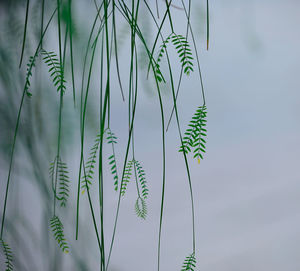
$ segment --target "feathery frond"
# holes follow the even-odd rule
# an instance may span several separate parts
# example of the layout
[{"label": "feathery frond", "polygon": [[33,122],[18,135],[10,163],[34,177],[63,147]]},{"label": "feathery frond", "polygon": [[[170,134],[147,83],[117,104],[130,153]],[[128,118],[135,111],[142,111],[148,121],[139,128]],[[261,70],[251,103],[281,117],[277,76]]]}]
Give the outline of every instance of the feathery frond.
[{"label": "feathery frond", "polygon": [[32,70],[35,66],[35,63],[37,55],[34,55],[29,57],[29,62],[27,64],[26,74],[25,83],[25,91],[26,95],[30,98],[32,95],[32,94],[29,89],[31,84],[30,82],[30,78],[32,75]]},{"label": "feathery frond", "polygon": [[146,202],[142,197],[138,197],[135,204],[135,211],[137,216],[143,219],[146,219],[147,213],[147,207]]},{"label": "feathery frond", "polygon": [[129,160],[131,161],[128,161],[126,165],[124,174],[121,185],[121,195],[124,196],[127,188],[127,184],[129,183],[131,175],[132,175],[132,172],[133,160]]},{"label": "feathery frond", "polygon": [[54,215],[51,219],[50,221],[50,225],[52,229],[54,235],[55,241],[56,239],[58,243],[63,252],[68,253],[69,251],[69,247],[65,238],[63,231],[63,225],[58,217],[59,216]]},{"label": "feathery frond", "polygon": [[[49,172],[50,179],[52,182],[53,185],[54,174],[56,166],[56,157],[54,161],[50,163]],[[54,186],[53,187],[54,189]]]},{"label": "feathery frond", "polygon": [[147,187],[146,176],[145,177],[145,172],[141,165],[139,161],[135,160],[133,160],[137,171],[137,179],[141,186],[142,190],[141,192],[144,199],[146,199],[148,195],[149,191]]},{"label": "feathery frond", "polygon": [[84,175],[82,176],[81,185],[82,190],[82,194],[84,194],[85,190],[89,190],[92,183],[95,165],[96,163],[97,153],[99,148],[100,140],[100,135],[99,133],[96,137],[95,142],[92,148],[91,148],[89,157],[87,162],[85,165]]},{"label": "feathery frond", "polygon": [[187,75],[191,74],[189,73],[192,72],[193,72],[193,59],[192,52],[190,48],[190,46],[187,40],[184,36],[173,33],[171,40],[175,48],[180,59],[181,64],[183,69],[183,72]]},{"label": "feathery frond", "polygon": [[160,65],[160,63],[167,49],[167,45],[171,42],[175,48],[180,60],[183,70],[183,72],[187,75],[189,75],[191,71],[192,73],[193,71],[193,60],[194,60],[190,46],[187,40],[184,36],[173,33],[172,33],[165,39],[160,47],[160,48],[155,66],[155,75],[158,81],[161,82],[165,82],[165,80],[161,72]]},{"label": "feathery frond", "polygon": [[196,266],[196,260],[195,255],[193,252],[192,254],[186,257],[183,264],[181,271],[194,271]]},{"label": "feathery frond", "polygon": [[57,92],[61,91],[64,93],[66,88],[65,85],[66,81],[64,79],[64,73],[62,65],[59,60],[57,55],[53,52],[47,52],[46,50],[42,49],[41,50],[41,54],[43,55],[43,59],[45,63],[49,68],[50,77],[51,77],[55,87],[56,87],[57,91]]},{"label": "feathery frond", "polygon": [[203,153],[207,152],[205,151],[206,145],[205,147],[206,142],[204,138],[207,136],[207,130],[205,129],[207,120],[206,119],[207,114],[206,109],[207,109],[205,105],[199,107],[198,108],[192,119],[189,124],[189,128],[185,131],[181,147],[179,148],[179,152],[184,152],[187,154],[192,151],[192,147],[193,148],[194,158],[197,158],[199,163],[200,163],[200,159],[204,159],[203,158],[202,152]]},{"label": "feathery frond", "polygon": [[[67,164],[63,162],[60,158],[61,157],[56,157],[53,162],[50,163],[49,171],[49,175],[52,182],[52,188],[55,194],[55,197],[59,200],[62,207],[65,207],[68,199],[69,197],[69,184],[70,182],[68,174]],[[58,182],[58,189],[55,188],[55,183]]]},{"label": "feathery frond", "polygon": [[13,269],[13,257],[11,249],[7,243],[2,239],[0,239],[0,243],[2,247],[3,252],[5,257],[5,263],[6,267],[5,271],[12,271]]},{"label": "feathery frond", "polygon": [[172,36],[172,34],[165,39],[160,47],[160,49],[158,55],[157,60],[154,66],[155,66],[155,75],[158,81],[161,82],[163,81],[164,83],[166,82],[161,72],[160,67],[160,63],[162,59],[164,54],[165,54],[167,47],[168,44]]},{"label": "feathery frond", "polygon": [[112,145],[112,155],[110,155],[108,159],[109,159],[109,164],[111,168],[111,174],[113,175],[114,183],[114,188],[116,192],[118,189],[118,176],[116,159],[115,154],[114,148],[114,144],[117,144],[117,138],[112,131],[109,128],[105,131],[107,131],[107,143]]},{"label": "feathery frond", "polygon": [[61,206],[66,206],[67,200],[69,197],[69,178],[68,174],[67,165],[66,163],[62,162],[60,158],[59,157],[57,161],[58,177],[59,181],[59,185],[58,200],[61,201]]},{"label": "feathery frond", "polygon": [[107,130],[106,128],[107,136],[108,144],[117,144],[117,138],[113,132],[108,128]]}]

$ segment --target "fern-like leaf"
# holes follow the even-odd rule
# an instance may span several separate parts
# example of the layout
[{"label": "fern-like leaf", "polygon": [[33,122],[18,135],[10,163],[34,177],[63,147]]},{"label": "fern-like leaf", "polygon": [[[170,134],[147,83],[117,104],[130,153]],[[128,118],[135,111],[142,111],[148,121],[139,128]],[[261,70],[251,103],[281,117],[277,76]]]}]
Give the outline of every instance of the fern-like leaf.
[{"label": "fern-like leaf", "polygon": [[12,271],[13,269],[13,257],[11,249],[7,243],[2,239],[0,239],[0,243],[2,247],[3,253],[5,257],[5,263],[6,267],[5,271]]},{"label": "fern-like leaf", "polygon": [[189,128],[185,131],[181,147],[179,148],[179,152],[184,152],[187,154],[193,150],[194,156],[194,158],[197,158],[199,163],[200,163],[200,159],[203,159],[203,153],[205,153],[206,145],[205,147],[206,142],[204,138],[207,136],[206,124],[207,122],[206,117],[207,115],[206,106],[205,105],[198,107],[194,115],[188,126]]},{"label": "fern-like leaf", "polygon": [[116,192],[118,189],[118,180],[119,180],[118,176],[116,158],[115,156],[114,145],[117,144],[117,138],[112,131],[108,128],[107,131],[107,143],[112,145],[112,155],[109,156],[109,164],[111,168],[111,173],[113,177],[114,181],[114,188]]},{"label": "fern-like leaf", "polygon": [[161,72],[160,63],[167,49],[167,45],[171,42],[175,48],[180,60],[183,70],[183,72],[187,75],[189,75],[191,71],[192,73],[193,71],[193,60],[194,60],[190,46],[187,40],[184,36],[175,34],[176,33],[172,33],[165,39],[160,47],[156,63],[154,63],[155,69],[155,76],[159,82],[165,82],[165,80]]},{"label": "fern-like leaf", "polygon": [[106,131],[107,132],[107,136],[108,144],[117,144],[117,138],[113,132],[108,128]]},{"label": "fern-like leaf", "polygon": [[181,271],[194,271],[196,266],[196,260],[195,255],[193,252],[192,254],[186,257],[183,264]]},{"label": "fern-like leaf", "polygon": [[[61,157],[56,157],[53,162],[50,163],[49,171],[49,175],[52,183],[52,188],[54,193],[57,200],[59,200],[62,207],[65,207],[68,199],[69,197],[69,183],[70,183],[68,174],[69,174],[68,170],[67,169],[67,164],[63,162],[60,158]],[[56,184],[58,184],[58,188],[56,188]]]},{"label": "fern-like leaf", "polygon": [[130,180],[132,173],[133,160],[129,160],[131,161],[128,161],[126,165],[124,174],[121,185],[121,195],[124,196],[127,188],[127,186]]},{"label": "fern-like leaf", "polygon": [[29,89],[31,84],[30,83],[30,78],[32,75],[32,71],[35,66],[35,63],[37,55],[33,55],[35,56],[30,56],[29,61],[27,64],[26,74],[25,83],[25,91],[26,95],[30,98],[32,95],[32,94]]},{"label": "fern-like leaf", "polygon": [[52,79],[53,83],[57,90],[57,92],[61,91],[64,93],[66,88],[65,85],[66,81],[64,79],[64,73],[62,65],[58,59],[58,56],[53,52],[47,52],[46,50],[42,49],[41,52],[44,61],[47,65],[49,69],[50,76]]},{"label": "fern-like leaf", "polygon": [[146,179],[145,172],[141,165],[139,161],[135,160],[134,159],[134,163],[137,173],[137,179],[140,184],[142,189],[141,194],[142,192],[142,196],[145,200],[148,196],[149,190],[148,191]]},{"label": "fern-like leaf", "polygon": [[84,174],[83,174],[81,182],[82,194],[84,194],[85,190],[89,190],[93,180],[94,169],[95,167],[98,149],[99,149],[100,139],[100,135],[99,133],[96,137],[95,142],[93,146],[90,151],[90,154],[87,162],[85,165],[85,167]]},{"label": "fern-like leaf", "polygon": [[160,47],[160,50],[159,50],[157,59],[155,65],[154,63],[155,69],[155,75],[158,81],[161,82],[163,81],[164,83],[166,82],[161,71],[160,67],[160,63],[162,60],[164,54],[165,54],[167,47],[168,44],[172,36],[172,34],[165,39]]},{"label": "fern-like leaf", "polygon": [[56,158],[54,161],[50,163],[49,172],[50,180],[52,181],[53,189],[54,187],[53,183],[55,170],[56,164]]},{"label": "fern-like leaf", "polygon": [[183,72],[187,75],[189,75],[191,71],[192,73],[193,71],[193,59],[192,52],[190,48],[190,46],[187,40],[184,36],[173,33],[171,40],[173,45],[174,45],[178,55],[180,59],[181,64],[183,69]]},{"label": "fern-like leaf", "polygon": [[135,211],[137,216],[143,219],[146,219],[147,213],[147,207],[146,202],[142,197],[138,197],[135,204]]},{"label": "fern-like leaf", "polygon": [[59,186],[58,198],[61,202],[61,206],[66,206],[67,200],[69,197],[69,179],[68,175],[67,164],[63,162],[62,162],[60,158],[58,158],[57,163],[58,174]]},{"label": "fern-like leaf", "polygon": [[58,217],[59,216],[54,215],[51,219],[50,222],[50,226],[53,232],[55,240],[57,241],[59,245],[63,252],[68,253],[69,251],[69,247],[65,238],[63,230],[63,225]]}]

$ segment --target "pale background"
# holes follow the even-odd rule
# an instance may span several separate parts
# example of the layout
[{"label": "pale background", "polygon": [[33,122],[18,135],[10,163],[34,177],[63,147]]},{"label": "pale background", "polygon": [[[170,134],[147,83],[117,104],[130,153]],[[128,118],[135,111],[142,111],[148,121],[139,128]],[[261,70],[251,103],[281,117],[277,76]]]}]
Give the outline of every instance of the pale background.
[{"label": "pale background", "polygon": [[[300,153],[299,96],[300,79],[299,75],[300,55],[299,18],[300,2],[295,0],[261,1],[257,0],[245,1],[229,0],[225,1],[210,1],[211,18],[210,49],[205,51],[204,1],[195,1],[192,20],[196,34],[207,99],[208,117],[207,154],[199,166],[195,160],[190,160],[193,183],[196,217],[197,270],[208,271],[300,271],[300,206],[299,157]],[[148,204],[149,215],[146,221],[141,221],[134,215],[134,204],[136,197],[135,185],[130,184],[127,195],[122,202],[115,243],[109,271],[156,270],[157,239],[158,234],[161,188],[161,128],[158,101],[155,91],[142,86],[146,76],[140,75],[141,90],[137,107],[136,128],[136,158],[142,162],[146,172],[150,193]],[[163,225],[161,270],[179,270],[185,257],[192,252],[190,200],[183,158],[177,151],[179,140],[174,119],[167,135],[167,169],[165,213]],[[42,223],[41,196],[34,193],[36,188],[32,182],[22,177],[22,168],[18,168],[13,176],[16,184],[12,187],[7,215],[12,218],[13,210],[22,214],[25,220],[30,218],[33,232],[42,235],[47,226]],[[78,253],[85,261],[91,270],[98,270],[99,256],[87,202],[83,200],[82,216],[79,241],[74,242],[74,209],[68,214],[69,222],[65,227],[66,235]],[[193,75],[185,80],[179,98],[179,110],[182,129],[186,128],[188,122],[201,100],[197,78]],[[52,270],[45,259],[49,253],[41,248],[44,244],[37,240],[34,244],[27,242],[29,248],[26,253],[12,240],[13,249],[23,262],[20,270]],[[67,113],[69,122],[74,126],[73,141],[64,149],[65,159],[69,164],[73,180],[71,206],[75,205],[75,200],[79,153],[78,115]],[[113,99],[115,108],[112,112],[112,128],[120,140],[117,152],[122,162],[127,133],[127,121],[126,106],[122,104],[118,88]],[[106,222],[105,226],[106,244],[110,241],[117,196],[113,191],[111,179],[106,179],[105,214]],[[85,5],[85,9],[77,10],[78,18],[88,25],[93,16],[88,16],[93,5]],[[2,203],[8,167],[6,163],[1,163],[0,199]],[[71,256],[63,256],[64,267],[58,270],[86,270],[78,265],[74,265]],[[96,129],[97,120],[91,120],[86,146],[90,148]],[[173,11],[178,31],[183,34],[182,11]],[[126,61],[128,46],[125,41],[119,56],[124,60],[121,67],[125,72],[128,68]],[[167,117],[169,115],[172,96],[166,87],[164,97]],[[66,103],[67,112],[72,112],[71,88]],[[17,158],[19,164],[25,149],[19,146]],[[50,151],[50,157],[55,154],[55,136]],[[56,117],[52,116],[48,121],[55,128]],[[47,177],[47,159],[42,162]],[[1,90],[1,100],[5,92],[4,86]],[[97,192],[96,188],[93,194],[96,201]],[[54,243],[52,250],[59,251]],[[33,239],[26,233],[24,238]],[[54,242],[50,233],[49,242]]]}]

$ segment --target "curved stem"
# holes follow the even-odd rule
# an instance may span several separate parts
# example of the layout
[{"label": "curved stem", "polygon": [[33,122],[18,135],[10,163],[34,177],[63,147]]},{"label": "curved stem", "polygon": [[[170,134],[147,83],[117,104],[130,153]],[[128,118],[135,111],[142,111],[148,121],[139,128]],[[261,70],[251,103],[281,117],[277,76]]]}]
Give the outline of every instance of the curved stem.
[{"label": "curved stem", "polygon": [[[100,17],[100,10],[98,10],[91,29],[85,54],[82,78],[81,88],[80,109],[80,119],[81,141],[81,150],[80,161],[78,179],[77,190],[76,211],[76,231],[75,235],[76,235],[75,239],[78,240],[79,228],[79,210],[80,204],[79,206],[80,200],[80,184],[81,174],[83,159],[83,154],[84,134],[84,125],[83,120],[85,117],[84,108],[83,110],[84,105],[83,101],[84,81],[85,73],[87,58],[93,33],[99,16],[101,23],[98,33],[97,38],[103,26],[102,22],[103,22],[101,18]],[[93,56],[91,62],[92,64],[93,62]],[[91,72],[91,68],[90,66],[90,70]]]},{"label": "curved stem", "polygon": [[27,29],[28,19],[29,10],[30,0],[27,0],[26,11],[24,27],[23,36],[22,47],[20,60],[19,64],[19,68],[21,68],[24,52],[25,48],[26,38]]},{"label": "curved stem", "polygon": [[[17,136],[20,121],[21,113],[24,101],[24,99],[26,91],[27,82],[26,81],[24,86],[21,100],[18,112],[16,124],[14,132],[14,136],[12,145],[12,149],[10,159],[8,175],[7,179],[5,196],[2,217],[1,227],[0,238],[2,238],[3,234],[5,219],[7,204],[8,194],[11,176],[11,173],[14,155]],[[34,56],[35,57],[37,56],[39,51],[45,34],[57,10],[57,7],[52,14],[46,26],[40,39],[40,41],[36,49]],[[29,67],[29,68],[30,73],[33,67],[33,62]]]},{"label": "curved stem", "polygon": [[[63,97],[64,93],[63,92],[63,80],[61,80],[60,99],[59,110],[58,123],[59,121],[58,127],[57,146],[57,153],[56,155],[57,159],[57,164],[60,159],[60,155],[61,135],[62,117]],[[62,45],[61,36],[61,32],[60,13],[60,0],[57,0],[57,11],[58,25],[58,29],[59,49],[59,59],[60,67],[62,70],[62,74],[64,69],[63,64]],[[56,209],[56,198],[57,200],[56,194],[58,178],[58,171],[56,171],[55,182],[54,200],[53,205],[54,203],[53,209],[54,207],[54,215],[55,217]]]},{"label": "curved stem", "polygon": [[[193,253],[195,253],[195,246],[196,242],[195,233],[195,218],[194,203],[192,185],[189,167],[186,154],[185,152],[181,152],[183,153],[185,165],[188,177],[189,188],[190,192],[191,203],[192,213],[192,225]],[[170,62],[168,54],[166,49],[166,52],[169,70],[171,83],[172,95],[174,104],[176,120],[180,139],[181,143],[182,146],[183,144],[183,140],[180,125],[178,114],[178,112],[176,102],[176,98],[175,93],[173,76]]]}]

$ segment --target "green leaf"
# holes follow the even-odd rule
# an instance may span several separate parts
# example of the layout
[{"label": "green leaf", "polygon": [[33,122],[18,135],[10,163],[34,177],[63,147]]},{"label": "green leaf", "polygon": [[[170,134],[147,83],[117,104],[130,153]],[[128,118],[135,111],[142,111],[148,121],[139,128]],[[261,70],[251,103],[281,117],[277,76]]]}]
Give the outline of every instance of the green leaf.
[{"label": "green leaf", "polygon": [[85,166],[82,178],[81,179],[81,184],[82,194],[84,194],[85,190],[89,190],[91,185],[93,182],[93,175],[94,173],[93,168],[95,168],[96,160],[99,146],[100,142],[100,134],[97,134],[96,139],[93,141],[95,142],[93,146],[90,151],[89,157],[87,163],[85,163]]},{"label": "green leaf", "polygon": [[193,253],[191,254],[185,258],[184,263],[183,263],[181,271],[194,271],[196,267],[196,261],[195,254]]},{"label": "green leaf", "polygon": [[140,184],[142,189],[141,193],[143,198],[146,199],[148,197],[148,193],[149,191],[147,187],[145,171],[144,170],[142,167],[140,162],[136,160],[132,160],[134,161],[134,163],[137,173],[137,179]]},{"label": "green leaf", "polygon": [[35,62],[38,54],[33,55],[35,56],[30,56],[29,58],[29,62],[27,64],[26,74],[25,83],[25,87],[24,87],[26,95],[30,98],[32,95],[33,94],[29,91],[30,83],[30,77],[32,77],[32,71],[35,66]]},{"label": "green leaf", "polygon": [[69,197],[69,183],[70,183],[68,175],[67,167],[66,163],[62,162],[60,158],[58,158],[57,163],[59,179],[59,190],[57,194],[57,197],[60,202],[62,207],[65,207],[68,199]]},{"label": "green leaf", "polygon": [[111,169],[111,173],[113,176],[114,181],[115,179],[114,186],[114,190],[117,191],[118,191],[118,181],[119,179],[117,171],[117,164],[115,155],[114,144],[117,144],[117,138],[114,134],[110,129],[111,128],[107,128],[106,131],[108,144],[110,144],[112,148],[112,155],[109,156],[109,165],[111,166],[110,171]]},{"label": "green leaf", "polygon": [[137,216],[145,220],[147,215],[147,207],[146,202],[143,198],[139,197],[138,197],[135,204],[135,211]]},{"label": "green leaf", "polygon": [[53,162],[50,163],[49,171],[49,175],[52,182],[52,187],[54,194],[56,198],[60,203],[61,207],[65,207],[68,199],[69,197],[69,182],[70,184],[66,163],[62,162],[61,158],[60,157],[56,157]]},{"label": "green leaf", "polygon": [[69,247],[65,238],[63,230],[63,225],[58,217],[58,216],[55,215],[51,218],[50,222],[50,226],[51,228],[55,239],[58,243],[63,252],[68,253],[69,253]]},{"label": "green leaf", "polygon": [[128,161],[125,167],[125,169],[123,177],[121,184],[121,195],[124,196],[127,188],[127,186],[130,180],[132,173],[131,174],[133,164],[134,162],[134,160],[129,160],[131,161]]},{"label": "green leaf", "polygon": [[186,154],[192,151],[193,149],[194,157],[195,158],[199,158],[203,159],[203,155],[199,152],[205,153],[206,145],[205,147],[206,141],[202,138],[207,136],[206,135],[207,130],[203,128],[203,123],[207,122],[205,118],[207,114],[205,105],[202,106],[198,107],[192,119],[188,125],[189,128],[185,131],[182,142],[182,144],[179,149],[179,152],[185,152]]},{"label": "green leaf", "polygon": [[41,54],[43,55],[43,59],[45,63],[49,68],[50,77],[52,78],[53,83],[57,90],[57,92],[63,91],[62,92],[64,93],[66,88],[65,85],[66,81],[64,79],[64,71],[62,65],[58,60],[58,56],[53,52],[47,52],[46,50],[42,49],[41,50]]},{"label": "green leaf", "polygon": [[13,258],[12,251],[8,244],[2,239],[0,239],[0,242],[5,259],[5,264],[6,268],[5,271],[13,271]]}]

